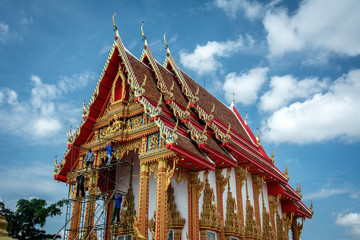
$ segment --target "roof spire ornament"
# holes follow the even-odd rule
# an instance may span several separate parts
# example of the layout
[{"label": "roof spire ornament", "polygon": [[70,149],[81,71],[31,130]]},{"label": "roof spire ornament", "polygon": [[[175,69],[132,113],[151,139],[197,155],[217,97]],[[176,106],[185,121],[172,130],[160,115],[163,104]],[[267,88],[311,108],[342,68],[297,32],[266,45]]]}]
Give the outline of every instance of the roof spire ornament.
[{"label": "roof spire ornament", "polygon": [[87,109],[85,103],[86,99],[84,99],[83,104],[83,112],[82,116],[84,117],[87,113]]},{"label": "roof spire ornament", "polygon": [[213,113],[214,113],[215,108],[215,104],[213,102],[213,105],[212,109],[210,113],[210,119],[209,120],[210,122],[213,121],[214,117]]},{"label": "roof spire ornament", "polygon": [[117,31],[118,30],[114,20],[115,15],[116,17],[116,11],[112,17],[113,23],[114,31]]},{"label": "roof spire ornament", "polygon": [[164,33],[164,37],[162,38],[164,38],[165,48],[167,51],[167,55],[170,55],[170,50],[166,41],[166,33]]},{"label": "roof spire ornament", "polygon": [[161,106],[163,105],[162,102],[162,95],[161,93],[157,104],[156,109],[158,111],[158,115],[160,115],[162,113],[162,109]]},{"label": "roof spire ornament", "polygon": [[142,95],[145,94],[145,88],[147,77],[148,76],[144,74],[144,79],[140,89],[142,90],[140,90]]},{"label": "roof spire ornament", "polygon": [[314,213],[313,208],[313,202],[314,201],[310,200],[311,202],[310,209],[309,209],[312,214]]},{"label": "roof spire ornament", "polygon": [[230,135],[231,127],[231,123],[229,122],[228,128],[226,133],[226,137],[228,141],[231,140],[231,133]]},{"label": "roof spire ornament", "polygon": [[247,124],[247,120],[248,116],[246,108],[245,110],[245,121],[244,119],[245,124]]},{"label": "roof spire ornament", "polygon": [[56,168],[57,170],[58,165],[57,160],[57,154],[54,159],[55,170]]},{"label": "roof spire ornament", "polygon": [[257,138],[256,136],[257,140],[257,143],[260,148],[261,145],[261,141],[260,143],[261,139],[260,135],[259,130],[257,127]]},{"label": "roof spire ornament", "polygon": [[233,97],[232,104],[234,107],[235,103],[235,92],[233,92]]},{"label": "roof spire ornament", "polygon": [[274,156],[274,148],[271,156],[271,160],[273,164],[275,161]]},{"label": "roof spire ornament", "polygon": [[178,128],[178,119],[177,117],[177,121],[172,133],[172,136],[174,140],[174,142],[177,142],[178,138],[177,132]]},{"label": "roof spire ornament", "polygon": [[284,173],[283,173],[286,179],[289,180],[288,171],[288,166],[286,166]]},{"label": "roof spire ornament", "polygon": [[144,42],[145,42],[144,45],[145,48],[148,46],[146,37],[145,36],[143,30],[144,22],[143,20],[141,27],[141,31]]}]

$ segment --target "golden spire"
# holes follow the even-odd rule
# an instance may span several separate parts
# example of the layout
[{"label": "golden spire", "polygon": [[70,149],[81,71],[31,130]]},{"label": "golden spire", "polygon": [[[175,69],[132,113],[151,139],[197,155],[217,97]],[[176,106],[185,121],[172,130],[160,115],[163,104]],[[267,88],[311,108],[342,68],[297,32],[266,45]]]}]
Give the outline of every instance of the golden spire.
[{"label": "golden spire", "polygon": [[259,134],[259,130],[257,127],[257,143],[259,147],[261,146],[261,142],[259,141],[261,141],[260,132]]},{"label": "golden spire", "polygon": [[69,130],[68,134],[69,136],[69,140],[71,140],[72,136],[72,130],[71,129],[72,125],[69,126]]},{"label": "golden spire", "polygon": [[163,36],[164,40],[164,41],[166,49],[170,49],[168,47],[168,45],[166,41],[166,33],[164,33],[164,38]]},{"label": "golden spire", "polygon": [[145,44],[144,47],[147,46],[148,46],[146,37],[145,36],[143,30],[144,22],[142,22],[141,29],[142,36],[144,40]]},{"label": "golden spire", "polygon": [[273,164],[275,161],[274,156],[274,148],[271,156],[271,160]]},{"label": "golden spire", "polygon": [[85,103],[86,100],[84,98],[83,105],[83,116],[87,114],[87,109]]},{"label": "golden spire", "polygon": [[163,105],[162,102],[162,95],[161,93],[156,107],[156,108],[158,112],[158,116],[159,115],[162,113],[162,109],[161,106]]},{"label": "golden spire", "polygon": [[314,201],[310,200],[311,202],[310,209],[309,209],[312,214],[314,213],[313,208],[313,202]]},{"label": "golden spire", "polygon": [[178,138],[177,132],[178,128],[178,120],[177,118],[176,124],[173,130],[172,135],[172,136],[174,140],[174,142],[177,142]]},{"label": "golden spire", "polygon": [[144,94],[145,94],[145,88],[147,77],[148,76],[144,74],[144,79],[140,89],[141,89],[141,93]]},{"label": "golden spire", "polygon": [[286,166],[284,173],[283,173],[286,179],[289,180],[288,171],[288,166]]},{"label": "golden spire", "polygon": [[54,159],[55,170],[58,166],[57,159],[57,154]]},{"label": "golden spire", "polygon": [[117,31],[118,30],[114,20],[114,18],[116,15],[116,13],[114,13],[114,15],[112,17],[113,23],[114,31]]},{"label": "golden spire", "polygon": [[245,122],[246,125],[247,123],[247,119],[248,117],[247,110],[245,110],[245,114],[246,114],[244,122]]},{"label": "golden spire", "polygon": [[235,105],[235,92],[233,92],[233,96],[232,105]]}]

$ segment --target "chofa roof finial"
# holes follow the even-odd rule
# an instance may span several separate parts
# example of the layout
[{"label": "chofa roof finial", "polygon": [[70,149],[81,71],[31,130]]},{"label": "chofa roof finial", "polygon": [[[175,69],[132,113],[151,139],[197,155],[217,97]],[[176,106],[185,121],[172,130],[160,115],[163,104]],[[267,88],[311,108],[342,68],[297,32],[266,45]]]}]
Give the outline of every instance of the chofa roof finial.
[{"label": "chofa roof finial", "polygon": [[116,17],[116,11],[112,17],[113,23],[114,31],[117,31],[118,30],[114,20],[115,15]]},{"label": "chofa roof finial", "polygon": [[141,29],[142,36],[145,42],[144,47],[147,46],[148,46],[146,37],[145,36],[143,30],[144,22],[142,22]]}]

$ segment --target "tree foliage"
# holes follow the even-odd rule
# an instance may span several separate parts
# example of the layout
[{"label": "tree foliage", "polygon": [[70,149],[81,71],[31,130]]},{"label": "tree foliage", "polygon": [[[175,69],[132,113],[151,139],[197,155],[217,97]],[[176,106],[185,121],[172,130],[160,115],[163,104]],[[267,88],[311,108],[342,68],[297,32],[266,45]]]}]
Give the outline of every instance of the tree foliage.
[{"label": "tree foliage", "polygon": [[47,218],[56,216],[61,214],[61,208],[66,202],[66,200],[61,200],[47,207],[46,201],[41,199],[34,198],[30,200],[21,199],[17,202],[16,207],[16,211],[14,212],[6,208],[5,203],[0,201],[0,215],[4,215],[8,224],[7,230],[10,237],[16,238],[20,240],[26,240],[30,239],[39,240],[52,239],[56,234],[49,234],[44,230],[36,228],[39,226],[44,227]]}]

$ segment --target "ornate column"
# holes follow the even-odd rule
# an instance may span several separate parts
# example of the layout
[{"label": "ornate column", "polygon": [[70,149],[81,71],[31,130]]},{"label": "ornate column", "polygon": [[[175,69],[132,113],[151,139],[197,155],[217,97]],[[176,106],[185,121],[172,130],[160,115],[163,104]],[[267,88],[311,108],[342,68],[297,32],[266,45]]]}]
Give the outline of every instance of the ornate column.
[{"label": "ornate column", "polygon": [[203,190],[205,182],[205,179],[208,173],[206,171],[204,174],[204,179],[202,183],[198,178],[198,172],[190,172],[189,174],[188,185],[188,232],[189,238],[187,239],[195,240],[199,240],[199,199],[201,195],[201,191]]},{"label": "ornate column", "polygon": [[223,200],[223,194],[230,175],[231,168],[228,168],[227,175],[226,179],[222,174],[222,169],[216,169],[215,173],[216,177],[216,183],[217,203],[217,210],[218,210],[220,214],[221,230],[221,240],[224,240],[225,238],[224,225],[224,219]]},{"label": "ornate column", "polygon": [[295,213],[293,212],[292,211],[289,217],[286,213],[283,213],[283,221],[284,225],[285,239],[288,240],[289,240],[289,231],[291,227],[293,221],[293,217]]},{"label": "ornate column", "polygon": [[106,202],[108,202],[107,206],[106,207],[106,225],[107,227],[105,231],[105,235],[104,239],[107,240],[111,240],[111,230],[112,226],[110,224],[112,220],[112,215],[114,207],[114,201],[109,201],[110,195],[106,197]]},{"label": "ornate column", "polygon": [[291,228],[292,230],[292,234],[293,240],[300,240],[300,236],[303,228],[304,218],[301,219],[301,224],[299,221],[298,223],[298,218],[294,218],[292,224]]},{"label": "ornate column", "polygon": [[148,204],[149,198],[149,165],[146,163],[140,163],[140,172],[139,189],[138,210],[138,227],[140,232],[143,236],[148,237],[148,216],[149,202]]},{"label": "ornate column", "polygon": [[269,204],[270,214],[270,219],[272,227],[273,233],[277,234],[275,233],[277,232],[276,230],[275,215],[277,212],[278,207],[281,196],[281,194],[278,194],[277,197],[276,197],[272,195],[268,195]]},{"label": "ornate column", "polygon": [[166,194],[167,188],[167,160],[166,160],[162,158],[158,160],[158,173],[157,177],[156,204],[156,214],[155,239],[157,240],[161,240],[166,239],[167,235],[167,192]]},{"label": "ornate column", "polygon": [[264,179],[256,175],[252,175],[253,189],[254,201],[255,213],[255,217],[258,230],[259,234],[261,231],[261,218],[260,214],[259,197],[263,187]]},{"label": "ornate column", "polygon": [[79,239],[78,238],[80,223],[80,218],[81,214],[82,200],[81,198],[77,199],[76,196],[76,190],[72,189],[71,191],[72,205],[73,205],[71,219],[70,227],[69,240]]},{"label": "ornate column", "polygon": [[247,176],[248,167],[244,168],[243,168],[240,166],[239,166],[235,168],[235,178],[236,182],[237,208],[238,216],[239,216],[242,229],[243,233],[245,230],[244,217],[243,208],[242,189],[242,187]]}]

